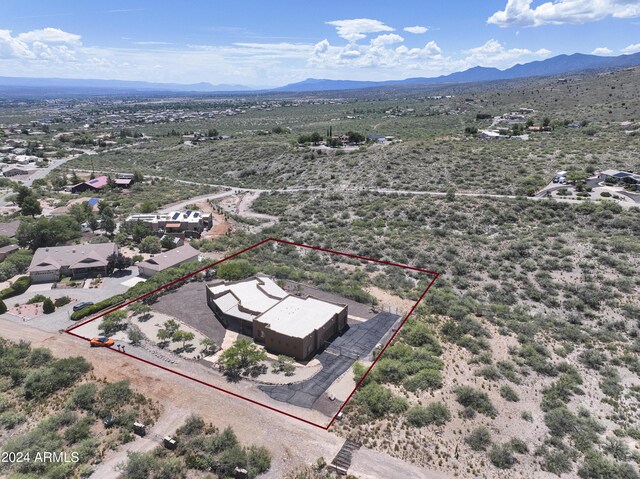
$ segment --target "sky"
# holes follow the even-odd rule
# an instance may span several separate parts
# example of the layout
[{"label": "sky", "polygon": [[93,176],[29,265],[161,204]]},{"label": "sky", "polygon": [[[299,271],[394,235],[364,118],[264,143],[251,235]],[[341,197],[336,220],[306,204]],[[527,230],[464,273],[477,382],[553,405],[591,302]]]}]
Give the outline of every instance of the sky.
[{"label": "sky", "polygon": [[504,68],[561,54],[584,53],[600,55],[616,55],[640,52],[640,0],[557,0],[549,2],[529,0],[366,0],[308,2],[303,0],[179,0],[119,0],[101,1],[1,0],[0,5],[0,76],[114,79],[161,82],[229,84],[262,87],[280,86],[310,78],[381,80],[437,76],[477,66]]}]

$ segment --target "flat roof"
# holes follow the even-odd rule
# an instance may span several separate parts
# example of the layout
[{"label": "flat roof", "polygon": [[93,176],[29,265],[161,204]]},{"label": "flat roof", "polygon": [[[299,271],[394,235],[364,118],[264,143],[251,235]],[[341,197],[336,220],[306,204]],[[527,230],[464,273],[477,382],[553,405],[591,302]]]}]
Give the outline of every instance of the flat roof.
[{"label": "flat roof", "polygon": [[311,297],[303,298],[290,295],[280,301],[271,308],[256,318],[256,321],[267,324],[271,330],[292,337],[304,338],[327,323],[333,316],[341,312],[346,306],[331,303]]},{"label": "flat roof", "polygon": [[[240,306],[256,313],[254,316],[268,310],[288,295],[287,293],[278,286],[271,278],[264,276],[257,276],[247,280],[231,283],[222,283],[209,286],[210,291],[215,295],[221,294],[222,296],[215,299],[216,303],[224,310],[233,314],[229,309],[236,309]],[[226,298],[221,302],[220,300],[225,296],[230,296],[230,298]]]}]

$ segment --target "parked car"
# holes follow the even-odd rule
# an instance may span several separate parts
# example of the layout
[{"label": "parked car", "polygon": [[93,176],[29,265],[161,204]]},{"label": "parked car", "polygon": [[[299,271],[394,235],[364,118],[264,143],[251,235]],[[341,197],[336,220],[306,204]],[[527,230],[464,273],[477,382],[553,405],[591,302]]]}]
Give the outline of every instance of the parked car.
[{"label": "parked car", "polygon": [[103,336],[100,336],[102,337],[96,337],[91,339],[90,342],[90,346],[93,347],[112,347],[114,344],[114,339]]},{"label": "parked car", "polygon": [[85,301],[86,302],[80,302],[73,306],[73,311],[78,311],[94,304],[93,302],[89,302]]}]

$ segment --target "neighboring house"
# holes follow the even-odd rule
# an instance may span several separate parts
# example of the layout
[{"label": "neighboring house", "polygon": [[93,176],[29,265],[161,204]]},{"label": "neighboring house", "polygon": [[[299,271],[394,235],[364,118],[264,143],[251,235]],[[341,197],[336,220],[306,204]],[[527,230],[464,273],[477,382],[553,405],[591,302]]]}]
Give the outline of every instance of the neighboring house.
[{"label": "neighboring house", "polygon": [[640,174],[636,174],[631,172],[610,169],[601,172],[598,176],[598,178],[604,181],[617,183],[638,184],[640,183]]},{"label": "neighboring house", "polygon": [[0,236],[5,236],[11,238],[15,237],[18,229],[20,225],[20,220],[15,220],[10,222],[4,223],[0,223]]},{"label": "neighboring house", "polygon": [[8,169],[3,171],[3,175],[6,177],[21,176],[30,175],[31,171],[19,168],[10,168]]},{"label": "neighboring house", "polygon": [[187,210],[185,211],[173,211],[167,214],[137,214],[129,216],[125,221],[126,223],[141,222],[146,224],[155,232],[160,231],[166,233],[185,233],[191,236],[198,236],[206,229],[212,226],[212,214],[198,211]]},{"label": "neighboring house", "polygon": [[232,282],[217,281],[207,286],[206,292],[208,305],[222,324],[252,337],[269,351],[275,354],[284,354],[303,361],[312,356],[324,347],[329,340],[346,328],[348,312],[346,305],[321,300],[311,296],[301,297],[288,294],[266,275],[259,274],[248,279]]},{"label": "neighboring house", "polygon": [[384,136],[376,135],[371,135],[367,137],[367,140],[371,142],[385,143],[387,140],[388,139]]},{"label": "neighboring house", "polygon": [[14,253],[19,250],[19,246],[15,245],[7,245],[7,246],[0,248],[0,262],[4,261],[10,254]]},{"label": "neighboring house", "polygon": [[115,184],[117,187],[128,188],[133,184],[133,179],[123,178],[119,178],[115,179]]},{"label": "neighboring house", "polygon": [[480,131],[477,135],[477,138],[486,139],[494,139],[499,138],[502,136],[498,133],[493,131],[483,130],[484,131]]},{"label": "neighboring house", "polygon": [[100,274],[104,275],[108,274],[108,256],[119,251],[115,243],[96,243],[54,247],[37,248],[28,271],[33,283],[58,281],[63,274],[76,278],[80,278]]},{"label": "neighboring house", "polygon": [[81,193],[87,191],[99,191],[103,188],[108,184],[108,176],[100,176],[90,180],[71,186],[71,193]]},{"label": "neighboring house", "polygon": [[150,277],[166,269],[177,266],[190,261],[197,261],[199,257],[200,251],[187,244],[177,248],[161,253],[154,255],[146,260],[137,264],[140,276]]}]

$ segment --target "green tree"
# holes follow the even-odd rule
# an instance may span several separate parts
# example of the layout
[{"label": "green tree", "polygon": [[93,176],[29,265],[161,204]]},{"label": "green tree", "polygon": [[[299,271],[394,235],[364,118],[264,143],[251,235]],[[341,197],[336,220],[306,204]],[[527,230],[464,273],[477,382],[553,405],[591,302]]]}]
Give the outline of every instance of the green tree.
[{"label": "green tree", "polygon": [[322,136],[319,133],[315,132],[310,135],[309,139],[314,145],[318,145],[322,140]]},{"label": "green tree", "polygon": [[133,345],[137,345],[145,339],[145,335],[139,327],[135,325],[128,326],[127,334],[128,338]]},{"label": "green tree", "polygon": [[26,219],[21,222],[16,234],[16,238],[20,246],[27,247],[33,251],[41,247],[54,246],[65,243],[81,236],[80,226],[73,217],[66,215],[61,215],[50,218],[41,217],[36,219]]},{"label": "green tree", "polygon": [[240,374],[253,375],[259,372],[259,363],[265,360],[267,356],[265,352],[249,340],[245,339],[239,339],[235,344],[223,352],[218,362],[227,375],[233,378],[239,378]]},{"label": "green tree", "polygon": [[140,183],[144,181],[144,177],[142,173],[138,170],[135,170],[133,174],[133,182],[136,183]]},{"label": "green tree", "polygon": [[217,345],[215,340],[211,338],[203,338],[200,343],[204,348],[202,352],[203,355],[207,356],[211,355],[215,353],[217,349]]},{"label": "green tree", "polygon": [[131,258],[126,257],[124,254],[118,251],[113,253],[107,257],[107,268],[109,271],[118,270],[122,270],[130,267],[132,263]]},{"label": "green tree", "polygon": [[156,209],[156,205],[152,202],[147,200],[142,203],[139,208],[141,213],[151,213],[155,211]]},{"label": "green tree", "polygon": [[38,200],[35,194],[30,194],[23,199],[21,207],[21,214],[25,216],[30,216],[34,217],[42,213],[42,209]]},{"label": "green tree", "polygon": [[7,312],[7,307],[4,301],[0,300],[0,314],[3,314]]},{"label": "green tree", "polygon": [[105,336],[109,336],[123,329],[124,329],[123,320],[127,317],[127,313],[123,310],[120,309],[112,312],[104,316],[99,326],[99,330],[102,331]]},{"label": "green tree", "polygon": [[54,312],[55,310],[55,306],[53,302],[50,298],[46,298],[43,302],[43,313],[46,314],[50,314]]},{"label": "green tree", "polygon": [[102,228],[107,234],[111,236],[114,232],[117,226],[113,218],[107,216],[102,219]]},{"label": "green tree", "polygon": [[148,236],[143,238],[140,244],[139,248],[141,252],[146,253],[156,254],[161,252],[162,248],[161,242],[159,238],[155,236]]},{"label": "green tree", "polygon": [[193,340],[195,337],[194,333],[186,331],[178,330],[172,335],[171,340],[173,342],[182,342],[182,345],[183,349],[186,348],[186,343]]}]

